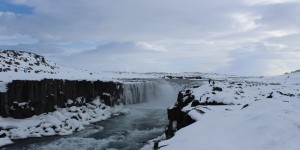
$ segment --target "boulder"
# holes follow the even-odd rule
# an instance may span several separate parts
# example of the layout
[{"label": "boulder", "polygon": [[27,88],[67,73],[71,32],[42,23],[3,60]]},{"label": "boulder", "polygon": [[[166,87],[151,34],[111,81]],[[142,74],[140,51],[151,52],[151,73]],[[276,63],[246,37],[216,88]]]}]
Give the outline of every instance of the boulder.
[{"label": "boulder", "polygon": [[222,90],[222,88],[220,87],[214,87],[213,86],[212,91],[217,91],[221,92]]}]

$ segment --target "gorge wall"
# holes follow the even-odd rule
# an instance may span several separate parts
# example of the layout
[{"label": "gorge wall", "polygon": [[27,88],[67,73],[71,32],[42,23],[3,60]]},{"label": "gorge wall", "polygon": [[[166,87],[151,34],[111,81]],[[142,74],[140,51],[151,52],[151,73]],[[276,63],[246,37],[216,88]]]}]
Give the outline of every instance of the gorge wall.
[{"label": "gorge wall", "polygon": [[122,83],[111,82],[95,81],[86,81],[84,80],[80,81],[52,79],[45,79],[40,81],[14,80],[7,84],[7,91],[0,93],[0,116],[6,117],[21,118],[25,118],[44,113],[54,111],[56,107],[66,107],[68,104],[68,100],[70,99],[74,100],[79,98],[79,101],[77,101],[76,105],[80,105],[84,102],[89,102],[95,98],[99,96],[101,100],[103,100],[105,104],[111,106],[121,101],[121,97],[123,93]]}]

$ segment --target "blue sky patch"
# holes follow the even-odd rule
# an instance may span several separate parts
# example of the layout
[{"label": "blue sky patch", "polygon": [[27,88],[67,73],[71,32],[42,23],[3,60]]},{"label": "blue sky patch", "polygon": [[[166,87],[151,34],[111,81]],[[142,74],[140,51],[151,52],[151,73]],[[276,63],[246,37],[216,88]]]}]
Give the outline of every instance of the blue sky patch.
[{"label": "blue sky patch", "polygon": [[13,4],[6,0],[1,0],[0,3],[0,11],[5,12],[11,12],[21,14],[32,14],[33,10],[33,8],[31,7],[26,6],[22,5],[17,5]]}]

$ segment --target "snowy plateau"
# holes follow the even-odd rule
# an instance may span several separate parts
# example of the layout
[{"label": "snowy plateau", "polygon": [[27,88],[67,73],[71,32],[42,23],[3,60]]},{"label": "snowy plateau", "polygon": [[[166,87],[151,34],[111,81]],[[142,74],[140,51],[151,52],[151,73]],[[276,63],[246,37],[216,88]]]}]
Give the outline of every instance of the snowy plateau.
[{"label": "snowy plateau", "polygon": [[[175,136],[171,139],[160,142],[159,146],[163,150],[172,150],[176,149],[180,150],[184,149],[195,150],[203,149],[204,150],[300,150],[300,96],[300,71],[275,77],[249,77],[223,78],[220,76],[214,85],[207,83],[198,88],[192,89],[194,95],[200,102],[210,102],[215,101],[226,105],[206,106],[200,106],[191,107],[192,102],[181,110],[188,113],[196,122],[176,132]],[[220,87],[221,91],[213,91],[214,87]]]},{"label": "snowy plateau", "polygon": [[[166,150],[300,150],[300,71],[297,71],[278,76],[264,77],[243,77],[232,75],[227,75],[208,73],[144,73],[122,72],[103,72],[97,73],[80,70],[69,69],[57,65],[47,60],[42,56],[31,53],[19,51],[0,51],[0,92],[7,91],[6,84],[14,80],[41,80],[45,78],[55,79],[84,80],[125,81],[119,79],[134,79],[141,78],[148,79],[152,78],[163,80],[170,76],[177,77],[168,80],[178,80],[177,76],[186,80],[196,80],[202,82],[201,86],[196,86],[189,89],[195,97],[192,101],[184,106],[181,111],[187,114],[196,122],[178,130],[172,138],[166,139],[164,135],[154,140],[150,140],[142,149],[144,150],[153,149],[154,143],[158,141],[157,149]],[[84,106],[79,107],[59,108],[55,111],[25,119],[17,119],[0,117],[0,147],[13,143],[12,139],[20,139],[30,137],[37,137],[55,135],[64,135],[71,134],[76,131],[84,130],[85,126],[98,121],[107,119],[113,115],[130,113],[123,105],[115,107],[110,107],[103,104],[100,99],[96,99]],[[71,104],[80,100],[80,98],[68,101]],[[185,77],[199,77],[201,75],[201,79],[189,79]],[[176,99],[174,99],[174,105],[176,105]],[[176,128],[176,122],[174,122],[174,128]],[[213,104],[223,104],[221,105],[211,105]]]}]

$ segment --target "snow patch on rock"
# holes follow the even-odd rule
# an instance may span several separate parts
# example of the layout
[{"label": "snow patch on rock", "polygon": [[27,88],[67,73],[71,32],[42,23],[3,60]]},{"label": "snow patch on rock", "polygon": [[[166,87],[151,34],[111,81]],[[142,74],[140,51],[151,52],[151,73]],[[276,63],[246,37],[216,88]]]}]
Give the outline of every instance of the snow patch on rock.
[{"label": "snow patch on rock", "polygon": [[85,129],[84,125],[85,126],[91,123],[107,119],[113,115],[117,115],[130,112],[129,110],[124,108],[124,106],[122,105],[111,107],[104,105],[98,97],[95,100],[87,104],[80,107],[75,107],[75,106],[64,108],[59,108],[55,111],[25,119],[21,119],[5,118],[0,117],[0,135],[5,135],[0,138],[0,147],[12,143],[10,139],[22,139],[30,137],[37,137],[57,135],[68,135],[74,132],[79,131]]}]

